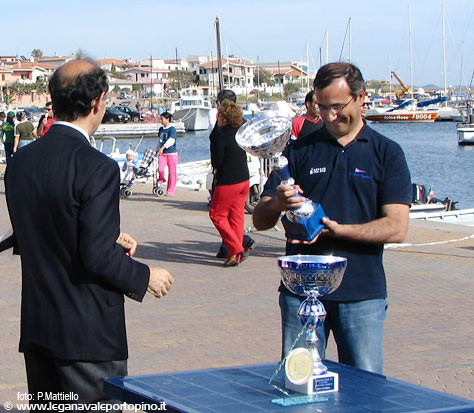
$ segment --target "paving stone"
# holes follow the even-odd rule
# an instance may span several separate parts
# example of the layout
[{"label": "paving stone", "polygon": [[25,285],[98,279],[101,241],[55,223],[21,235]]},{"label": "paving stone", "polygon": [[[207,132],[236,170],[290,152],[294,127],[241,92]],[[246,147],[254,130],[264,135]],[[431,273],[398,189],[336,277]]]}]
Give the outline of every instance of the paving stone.
[{"label": "paving stone", "polygon": [[[150,265],[163,266],[172,272],[176,282],[168,296],[158,300],[148,295],[141,304],[126,299],[126,307],[130,357],[129,373],[133,375],[258,363],[277,361],[280,355],[281,333],[277,290],[280,278],[276,262],[277,257],[284,254],[284,232],[272,230],[250,234],[258,244],[246,262],[234,268],[223,268],[223,261],[214,257],[221,240],[208,217],[207,192],[178,190],[175,197],[155,197],[147,185],[135,185],[133,197],[121,201],[122,230],[132,234],[140,243],[136,258]],[[472,323],[473,296],[474,239],[422,247],[417,244],[460,239],[473,232],[473,228],[429,223],[411,222],[407,241],[415,245],[402,248],[386,249],[384,257],[389,293],[389,308],[385,325],[384,342],[385,375],[470,399],[474,399],[474,327]],[[26,391],[26,382],[22,355],[18,353],[20,301],[21,286],[19,258],[3,251],[0,255],[0,346],[2,353],[0,368],[0,404],[15,400],[17,391]],[[2,180],[0,183],[0,230],[7,226],[8,219]],[[332,338],[328,342],[327,358],[336,360],[338,355]],[[246,224],[251,225],[251,216],[246,215]]]}]

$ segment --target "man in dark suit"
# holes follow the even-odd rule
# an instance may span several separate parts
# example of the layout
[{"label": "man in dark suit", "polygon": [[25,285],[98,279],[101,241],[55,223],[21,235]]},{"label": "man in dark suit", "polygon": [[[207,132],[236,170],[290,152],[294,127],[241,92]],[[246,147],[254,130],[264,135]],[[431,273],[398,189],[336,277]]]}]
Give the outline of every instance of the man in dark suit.
[{"label": "man in dark suit", "polygon": [[126,360],[128,356],[124,312],[124,295],[141,302],[147,290],[157,297],[165,296],[173,282],[173,277],[165,269],[147,266],[132,259],[138,243],[127,234],[120,233],[119,192],[119,169],[117,163],[90,146],[89,138],[101,123],[106,107],[107,77],[102,69],[90,60],[74,60],[60,67],[51,78],[49,88],[57,121],[45,136],[17,152],[5,176],[6,197],[17,249],[21,255],[22,271],[22,295],[20,352],[24,353],[29,390],[33,402],[42,403],[46,393],[58,394],[71,392],[76,403],[111,402],[102,392],[103,379],[108,376],[122,376],[127,374]]}]

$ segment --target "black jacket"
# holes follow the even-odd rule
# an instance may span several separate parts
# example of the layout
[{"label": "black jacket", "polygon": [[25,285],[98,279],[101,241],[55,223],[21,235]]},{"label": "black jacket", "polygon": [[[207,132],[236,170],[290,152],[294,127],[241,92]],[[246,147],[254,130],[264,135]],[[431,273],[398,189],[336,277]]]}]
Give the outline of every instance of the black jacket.
[{"label": "black jacket", "polygon": [[68,126],[54,124],[46,135],[18,151],[8,166],[5,178],[7,204],[22,265],[22,298],[20,352],[35,352],[62,359],[93,361],[122,360],[128,357],[124,310],[124,293],[141,302],[146,291],[149,278],[149,268],[125,255],[122,247],[115,242],[120,232],[119,197],[119,169],[117,163],[90,146],[83,134]]},{"label": "black jacket", "polygon": [[230,185],[243,182],[249,179],[249,173],[246,152],[239,146],[235,140],[235,135],[238,129],[227,126],[221,127],[217,126],[216,134],[213,129],[211,141],[211,162],[213,167],[216,171],[216,185]]}]

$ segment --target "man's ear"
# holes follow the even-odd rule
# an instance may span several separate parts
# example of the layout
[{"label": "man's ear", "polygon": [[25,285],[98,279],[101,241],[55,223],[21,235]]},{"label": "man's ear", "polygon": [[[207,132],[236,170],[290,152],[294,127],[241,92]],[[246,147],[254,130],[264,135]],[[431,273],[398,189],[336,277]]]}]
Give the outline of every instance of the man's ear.
[{"label": "man's ear", "polygon": [[[92,109],[95,115],[100,109],[100,105],[103,99],[104,101],[105,99],[106,92],[102,92],[100,95],[91,102]],[[104,103],[105,105],[105,102]]]}]

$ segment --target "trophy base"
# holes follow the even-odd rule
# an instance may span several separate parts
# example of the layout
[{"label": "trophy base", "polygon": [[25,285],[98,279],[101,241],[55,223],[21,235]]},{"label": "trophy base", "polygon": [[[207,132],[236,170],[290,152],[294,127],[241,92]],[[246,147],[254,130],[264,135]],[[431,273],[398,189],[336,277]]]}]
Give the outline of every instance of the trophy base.
[{"label": "trophy base", "polygon": [[315,209],[312,215],[308,218],[299,220],[298,222],[291,222],[285,214],[281,219],[281,221],[285,230],[285,235],[287,239],[297,239],[305,241],[311,241],[325,228],[321,221],[323,217],[327,217],[321,205],[319,204],[314,204]]},{"label": "trophy base", "polygon": [[337,392],[339,387],[338,373],[330,372],[329,371],[323,374],[311,377],[306,383],[302,384],[295,384],[290,381],[287,376],[285,379],[285,385],[286,389],[309,395],[312,394],[319,394],[333,392]]}]

